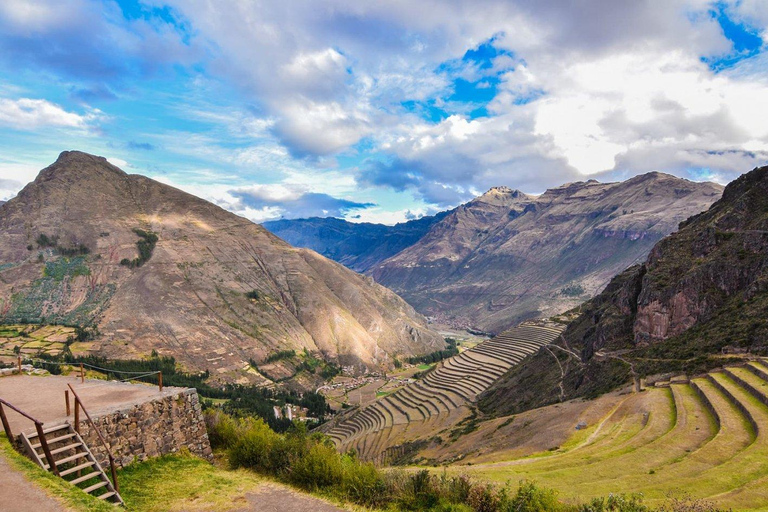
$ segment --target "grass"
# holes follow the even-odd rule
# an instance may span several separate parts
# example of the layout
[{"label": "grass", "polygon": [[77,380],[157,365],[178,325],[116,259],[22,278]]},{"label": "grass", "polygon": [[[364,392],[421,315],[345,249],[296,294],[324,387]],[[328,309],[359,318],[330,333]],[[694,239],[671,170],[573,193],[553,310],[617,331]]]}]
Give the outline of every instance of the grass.
[{"label": "grass", "polygon": [[46,326],[40,329],[38,325],[17,324],[19,325],[0,325],[0,356],[17,356],[13,351],[16,346],[21,350],[22,355],[33,355],[39,352],[43,352],[53,355],[59,355],[66,345],[62,341],[75,335],[74,327],[58,326]]},{"label": "grass", "polygon": [[217,467],[203,460],[187,454],[169,455],[130,465],[120,471],[118,475],[121,494],[128,508],[133,511],[143,512],[211,510],[227,510],[247,506],[244,494],[257,488],[265,480],[254,473],[246,470],[228,470]]},{"label": "grass", "polygon": [[[630,396],[626,402],[606,415],[599,429],[596,424],[576,433],[555,452],[542,452],[524,459],[450,467],[451,474],[462,473],[499,483],[524,479],[534,480],[547,487],[560,490],[565,499],[580,501],[613,492],[643,493],[648,505],[662,505],[670,495],[688,494],[712,500],[719,505],[745,511],[768,510],[768,498],[764,486],[768,480],[768,408],[725,374],[714,373],[713,377],[731,392],[763,428],[755,433],[743,414],[726,395],[705,379],[695,379],[721,418],[720,428],[701,399],[689,384],[676,384],[669,388],[648,389],[643,393]],[[736,374],[760,389],[768,389],[760,379],[745,370],[734,370]]]},{"label": "grass", "polygon": [[54,497],[71,509],[84,512],[114,512],[115,508],[113,504],[106,503],[85,493],[58,477],[44,470],[12,448],[5,434],[0,434],[0,452],[12,467],[21,473],[30,481],[42,489],[49,495]]}]

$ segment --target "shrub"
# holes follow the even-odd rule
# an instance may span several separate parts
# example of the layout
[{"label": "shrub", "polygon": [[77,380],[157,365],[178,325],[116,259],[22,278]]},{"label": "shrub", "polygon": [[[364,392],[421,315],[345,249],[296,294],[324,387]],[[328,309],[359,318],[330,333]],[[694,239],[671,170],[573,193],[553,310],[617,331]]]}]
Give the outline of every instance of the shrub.
[{"label": "shrub", "polygon": [[271,460],[272,450],[280,440],[280,436],[269,428],[261,419],[245,419],[240,421],[237,427],[234,441],[228,451],[230,463],[235,467],[243,467],[263,472],[271,473],[272,467]]},{"label": "shrub", "polygon": [[611,494],[607,497],[594,498],[590,503],[581,507],[580,512],[651,512],[651,509],[642,503],[642,495],[635,494],[631,495],[619,494]]},{"label": "shrub", "polygon": [[348,454],[341,458],[342,472],[342,486],[345,497],[353,502],[370,507],[380,507],[391,500],[386,484],[380,471],[371,463],[361,463],[352,455]]},{"label": "shrub", "polygon": [[[477,484],[472,486],[468,494],[467,503],[474,512],[496,512],[500,510],[501,503],[498,495],[492,486],[483,484]],[[510,508],[510,510],[516,510],[511,508]]]},{"label": "shrub", "polygon": [[[534,482],[526,481],[522,481],[515,495],[509,500],[509,504],[504,508],[507,510],[513,510],[517,512],[554,512],[562,509],[561,505],[558,501],[554,490],[537,486]],[[625,512],[624,509],[615,509],[618,511]]]},{"label": "shrub", "polygon": [[204,413],[204,418],[209,438],[211,445],[214,449],[219,448],[229,449],[233,447],[237,440],[238,432],[238,426],[236,421],[228,415],[216,410],[208,409]]},{"label": "shrub", "polygon": [[335,448],[323,443],[313,444],[305,456],[294,461],[291,473],[291,481],[302,488],[309,489],[327,488],[341,484],[343,479],[343,471],[340,457]]}]

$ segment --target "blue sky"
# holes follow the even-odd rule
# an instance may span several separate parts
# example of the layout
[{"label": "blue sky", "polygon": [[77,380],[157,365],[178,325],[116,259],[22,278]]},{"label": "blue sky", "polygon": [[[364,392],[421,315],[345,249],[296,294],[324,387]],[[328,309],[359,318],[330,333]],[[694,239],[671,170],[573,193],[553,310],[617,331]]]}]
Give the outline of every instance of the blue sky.
[{"label": "blue sky", "polygon": [[656,169],[692,179],[725,182],[768,160],[768,7],[764,1],[574,2],[570,5],[555,1],[353,2],[345,0],[276,2],[180,0],[95,0],[40,1],[6,0],[0,4],[0,199],[10,198],[63,150],[77,149],[105,156],[128,172],[144,174],[189,191],[256,221],[314,215],[393,223],[457,205],[499,184],[535,193],[566,182],[590,178],[613,181]]}]

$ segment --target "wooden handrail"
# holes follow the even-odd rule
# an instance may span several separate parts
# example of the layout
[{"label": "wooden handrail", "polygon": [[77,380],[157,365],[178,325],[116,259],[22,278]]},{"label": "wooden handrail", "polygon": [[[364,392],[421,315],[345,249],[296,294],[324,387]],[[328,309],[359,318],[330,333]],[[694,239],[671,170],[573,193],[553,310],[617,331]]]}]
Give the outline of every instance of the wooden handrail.
[{"label": "wooden handrail", "polygon": [[51,453],[45,435],[43,427],[43,423],[10,403],[4,399],[0,399],[0,417],[4,429],[11,443],[13,444],[13,435],[3,407],[3,404],[26,418],[32,421],[35,425],[39,441],[43,450],[50,469],[57,476],[59,476],[59,472]]},{"label": "wooden handrail", "polygon": [[82,409],[91,427],[96,433],[107,453],[109,460],[113,486],[115,491],[119,492],[117,476],[114,457],[109,446],[98,428],[93,421],[78,395],[70,383],[68,385],[74,397],[75,411],[75,423],[74,427],[76,432],[80,434],[79,425],[79,409]]}]

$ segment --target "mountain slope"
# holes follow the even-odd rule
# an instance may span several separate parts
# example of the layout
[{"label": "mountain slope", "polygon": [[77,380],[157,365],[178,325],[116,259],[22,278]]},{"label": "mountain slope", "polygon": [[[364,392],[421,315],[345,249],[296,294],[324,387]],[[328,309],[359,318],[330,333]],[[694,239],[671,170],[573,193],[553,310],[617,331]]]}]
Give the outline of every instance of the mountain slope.
[{"label": "mountain slope", "polygon": [[415,243],[425,235],[433,225],[445,216],[447,212],[442,212],[437,215],[397,224],[393,226],[369,223],[354,223],[334,218],[316,218],[269,221],[262,224],[269,231],[297,247],[309,248],[358,272],[364,271]]},{"label": "mountain slope", "polygon": [[768,354],[768,202],[768,166],[745,174],[727,186],[720,200],[706,211],[681,223],[680,230],[657,243],[644,263],[630,268],[615,277],[602,293],[579,308],[579,314],[562,335],[557,352],[560,365],[555,364],[551,353],[540,353],[512,371],[487,393],[482,401],[483,409],[496,414],[522,410],[578,396],[594,396],[627,382],[633,372],[638,377],[667,372],[697,373],[725,363],[720,353],[727,347],[732,351],[748,350],[754,353]]},{"label": "mountain slope", "polygon": [[293,248],[258,225],[193,196],[142,176],[127,174],[98,157],[78,152],[66,152],[0,210],[0,321],[41,321],[98,326],[99,334],[93,348],[107,356],[141,356],[153,350],[173,356],[191,369],[210,369],[214,377],[227,381],[242,377],[250,359],[261,363],[273,350],[304,350],[344,364],[389,365],[394,354],[426,353],[442,346],[442,339],[427,327],[424,319],[394,293],[312,251]]},{"label": "mountain slope", "polygon": [[705,209],[720,196],[723,187],[710,183],[696,183],[659,173],[648,173],[623,182],[603,184],[593,180],[564,185],[534,197],[501,186],[454,210],[438,223],[418,242],[368,271],[377,281],[396,291],[421,312],[452,324],[496,332],[529,318],[548,316],[571,308],[599,292],[617,272],[644,258],[657,241],[674,230],[680,221]]}]

